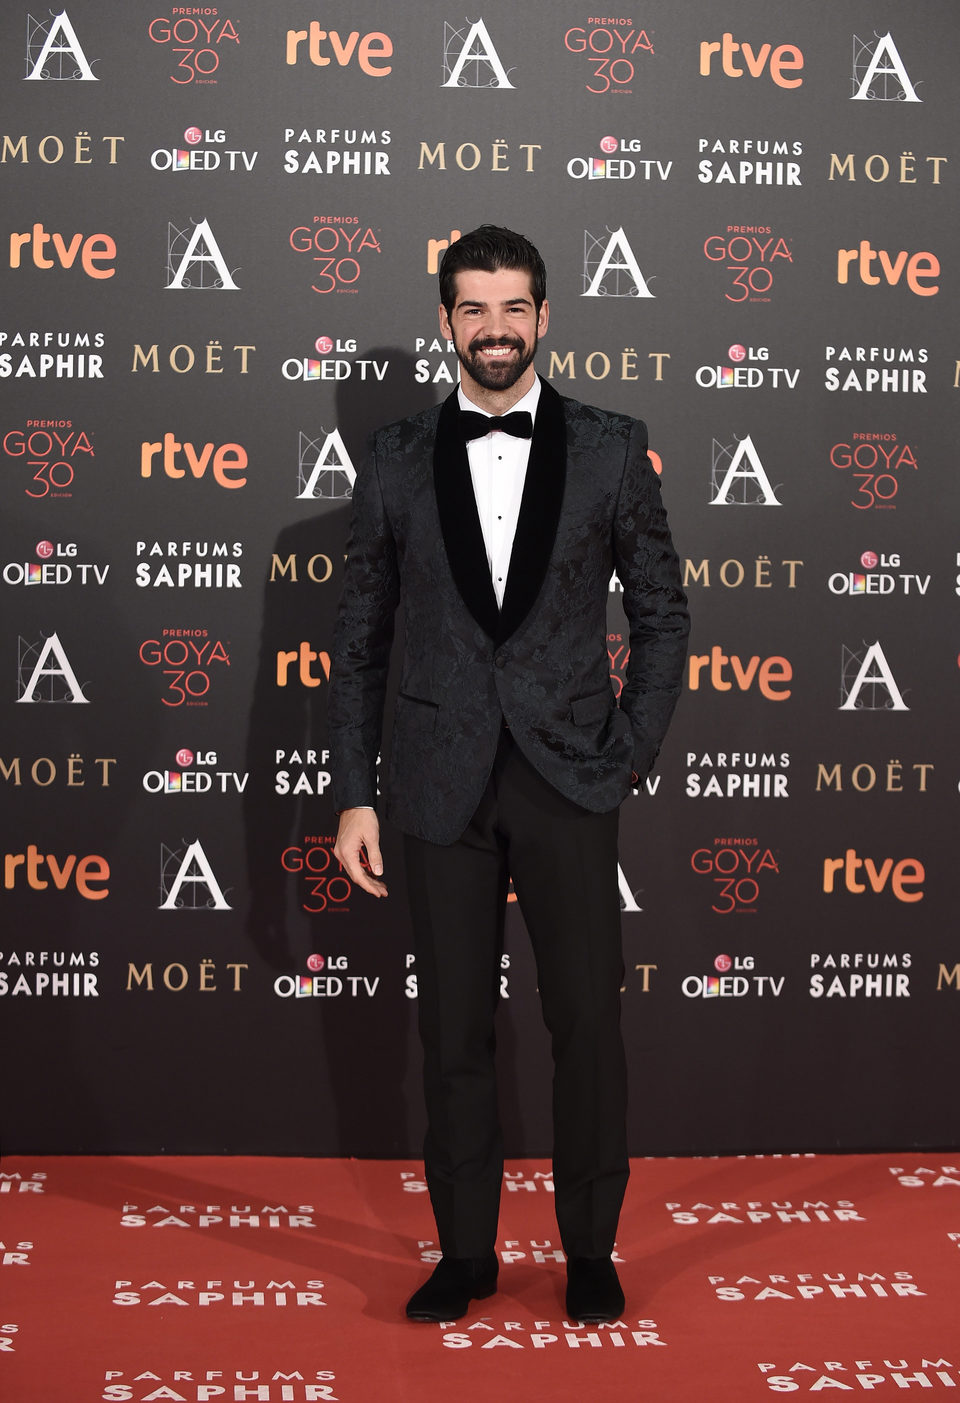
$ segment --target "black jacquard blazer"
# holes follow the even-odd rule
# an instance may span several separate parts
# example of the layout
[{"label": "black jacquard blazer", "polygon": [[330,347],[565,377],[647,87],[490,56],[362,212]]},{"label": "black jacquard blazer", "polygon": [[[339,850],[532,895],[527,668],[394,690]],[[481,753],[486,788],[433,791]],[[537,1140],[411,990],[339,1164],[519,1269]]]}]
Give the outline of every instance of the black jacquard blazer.
[{"label": "black jacquard blazer", "polygon": [[[562,397],[543,381],[502,610],[497,607],[472,487],[465,442],[457,427],[458,397],[378,431],[354,486],[353,519],[331,669],[328,717],[334,794],[338,809],[377,803],[376,771],[395,611],[403,599],[405,634],[389,770],[384,787],[386,813],[404,831],[442,845],[456,840],[470,821],[489,777],[505,717],[514,740],[539,772],[560,792],[590,811],[610,811],[628,794],[632,772],[642,780],[653,766],[680,690],[689,624],[684,593],[643,423]],[[608,591],[614,570],[620,579],[630,632],[630,655],[619,708],[611,685],[606,636]]]}]

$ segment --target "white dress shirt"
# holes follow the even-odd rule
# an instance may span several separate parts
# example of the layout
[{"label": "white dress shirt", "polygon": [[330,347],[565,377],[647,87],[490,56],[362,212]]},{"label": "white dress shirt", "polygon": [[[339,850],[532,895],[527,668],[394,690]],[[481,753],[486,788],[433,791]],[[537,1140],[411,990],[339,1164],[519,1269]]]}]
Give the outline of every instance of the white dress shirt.
[{"label": "white dress shirt", "polygon": [[[520,508],[530,450],[531,441],[495,429],[484,436],[468,441],[467,450],[473,488],[485,545],[488,565],[498,605],[502,608],[504,593]],[[541,389],[538,377],[529,391],[508,412],[529,411],[534,422]],[[461,387],[458,391],[459,407],[493,417],[466,397]]]}]

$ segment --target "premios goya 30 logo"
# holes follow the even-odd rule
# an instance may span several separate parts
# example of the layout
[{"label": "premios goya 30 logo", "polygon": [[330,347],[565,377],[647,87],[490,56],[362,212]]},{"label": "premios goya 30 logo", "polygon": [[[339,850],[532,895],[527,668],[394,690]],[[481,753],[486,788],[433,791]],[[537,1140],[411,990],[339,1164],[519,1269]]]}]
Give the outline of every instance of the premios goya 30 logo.
[{"label": "premios goya 30 logo", "polygon": [[294,226],[288,237],[288,245],[300,261],[309,265],[310,288],[318,294],[339,293],[358,293],[362,268],[383,251],[378,232],[355,216],[314,215],[310,223]]},{"label": "premios goya 30 logo", "polygon": [[632,92],[639,64],[652,58],[655,53],[651,30],[638,26],[631,18],[613,16],[587,17],[583,24],[570,26],[564,33],[564,47],[569,53],[581,56],[581,71],[584,64],[589,69],[585,86],[587,91],[597,95],[614,94],[627,95]]},{"label": "premios goya 30 logo", "polygon": [[164,706],[207,706],[213,679],[231,666],[229,641],[211,638],[207,629],[173,629],[162,629],[160,636],[144,640],[139,647],[139,660],[147,667],[153,669],[164,679],[161,700]]},{"label": "premios goya 30 logo", "polygon": [[221,60],[224,54],[235,53],[241,39],[234,21],[220,14],[217,6],[185,6],[173,8],[168,15],[157,16],[150,21],[147,32],[150,40],[169,54],[172,61],[171,81],[181,86],[195,83],[199,85],[215,84],[219,81]]}]

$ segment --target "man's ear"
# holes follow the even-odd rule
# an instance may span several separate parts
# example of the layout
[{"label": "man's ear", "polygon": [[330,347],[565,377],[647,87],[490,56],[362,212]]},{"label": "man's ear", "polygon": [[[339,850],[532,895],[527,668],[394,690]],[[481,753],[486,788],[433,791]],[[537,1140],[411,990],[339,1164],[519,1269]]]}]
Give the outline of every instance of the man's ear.
[{"label": "man's ear", "polygon": [[439,307],[439,324],[442,335],[448,340],[453,339],[453,335],[449,320],[445,306],[441,303]]}]

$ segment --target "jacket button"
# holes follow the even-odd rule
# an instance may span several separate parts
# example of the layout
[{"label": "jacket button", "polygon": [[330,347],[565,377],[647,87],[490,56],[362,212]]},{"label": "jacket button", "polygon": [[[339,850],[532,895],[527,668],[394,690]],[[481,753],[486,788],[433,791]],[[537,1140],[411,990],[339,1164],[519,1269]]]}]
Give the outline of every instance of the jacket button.
[{"label": "jacket button", "polygon": [[507,657],[504,652],[498,652],[494,658],[494,663],[497,668],[502,668],[506,665]]}]

